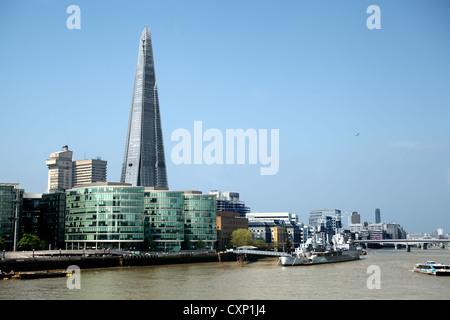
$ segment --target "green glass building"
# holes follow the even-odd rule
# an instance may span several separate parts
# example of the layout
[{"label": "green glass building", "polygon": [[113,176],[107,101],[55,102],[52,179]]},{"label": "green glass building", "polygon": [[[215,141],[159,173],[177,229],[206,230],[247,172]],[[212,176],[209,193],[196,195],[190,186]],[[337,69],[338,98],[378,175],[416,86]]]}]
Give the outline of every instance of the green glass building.
[{"label": "green glass building", "polygon": [[144,187],[134,187],[128,184],[103,182],[101,183],[93,183],[83,187],[71,189],[66,192],[66,209],[65,234],[66,248],[71,249],[100,249],[104,248],[132,250],[139,250],[144,238]]},{"label": "green glass building", "polygon": [[201,243],[203,243],[204,247],[208,249],[213,249],[217,240],[216,221],[217,214],[216,207],[216,197],[213,195],[205,195],[200,192],[194,191],[184,191],[184,209],[185,231],[185,236],[194,247],[201,248]]},{"label": "green glass building", "polygon": [[178,252],[181,250],[181,245],[184,239],[184,211],[183,192],[175,191],[162,190],[158,188],[145,188],[144,205],[144,242],[149,251]]},{"label": "green glass building", "polygon": [[66,195],[65,240],[67,249],[100,249],[105,248],[131,250],[171,252],[178,252],[183,249],[213,249],[217,240],[216,223],[216,197],[212,195],[204,195],[198,191],[170,191],[166,188],[133,186],[126,183],[113,183],[101,182],[67,190]]},{"label": "green glass building", "polygon": [[23,189],[20,189],[20,185],[16,183],[0,183],[0,236],[4,241],[5,247],[1,249],[8,250],[13,250],[15,251],[20,228],[20,222],[22,207]]}]

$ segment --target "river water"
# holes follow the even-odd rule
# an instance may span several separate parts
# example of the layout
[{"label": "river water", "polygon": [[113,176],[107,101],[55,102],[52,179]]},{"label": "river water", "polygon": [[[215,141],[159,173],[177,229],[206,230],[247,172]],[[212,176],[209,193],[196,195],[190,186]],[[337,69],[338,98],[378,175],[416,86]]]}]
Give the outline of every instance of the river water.
[{"label": "river water", "polygon": [[373,299],[450,299],[450,277],[437,277],[410,272],[416,263],[432,260],[450,265],[450,249],[412,249],[410,253],[405,250],[382,249],[370,251],[358,261],[323,265],[284,267],[277,265],[277,258],[266,258],[249,264],[241,265],[236,262],[207,263],[81,270],[79,279],[80,289],[68,289],[67,278],[24,280],[0,280],[0,299],[18,300],[22,299],[55,300],[61,299],[70,300],[111,300],[115,299],[128,300],[272,300],[356,299],[360,300]]}]

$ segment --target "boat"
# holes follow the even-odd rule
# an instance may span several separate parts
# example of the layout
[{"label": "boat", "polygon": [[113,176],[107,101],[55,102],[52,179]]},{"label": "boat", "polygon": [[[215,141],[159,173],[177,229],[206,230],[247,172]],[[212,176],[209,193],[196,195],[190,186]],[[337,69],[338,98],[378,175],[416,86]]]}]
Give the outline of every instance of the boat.
[{"label": "boat", "polygon": [[450,276],[450,266],[448,265],[441,264],[434,261],[428,261],[424,263],[419,263],[415,265],[414,269],[412,271],[414,272],[431,275],[440,276]]},{"label": "boat", "polygon": [[[299,247],[292,253],[285,256],[280,256],[278,263],[283,266],[314,265],[318,264],[342,262],[355,260],[359,260],[362,253],[361,248],[358,248],[349,240],[342,234],[337,234],[332,237],[332,241],[327,243],[326,241],[319,241],[320,238],[316,234]],[[326,239],[322,235],[322,239]]]},{"label": "boat", "polygon": [[12,271],[9,273],[5,273],[7,272],[0,271],[0,279],[4,280],[6,279],[10,279],[16,274]]},{"label": "boat", "polygon": [[41,272],[22,272],[18,273],[11,277],[14,279],[32,279],[47,278],[66,277],[68,272],[64,271],[58,271],[54,272],[45,271]]}]

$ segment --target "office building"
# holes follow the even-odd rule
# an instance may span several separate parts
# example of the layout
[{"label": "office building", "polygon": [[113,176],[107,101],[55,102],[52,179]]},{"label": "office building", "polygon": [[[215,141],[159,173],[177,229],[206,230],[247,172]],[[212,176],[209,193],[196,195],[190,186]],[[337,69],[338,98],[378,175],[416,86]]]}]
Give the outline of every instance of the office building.
[{"label": "office building", "polygon": [[51,249],[65,249],[65,224],[66,202],[66,193],[61,191],[54,191],[56,192],[42,194],[40,206],[41,214],[39,224],[39,235],[40,239],[46,241]]},{"label": "office building", "polygon": [[242,218],[238,212],[231,212],[221,211],[217,210],[216,229],[217,227],[217,247],[219,250],[223,250],[230,246],[231,238],[233,231],[240,229],[248,229],[248,218]]},{"label": "office building", "polygon": [[341,211],[337,209],[324,209],[320,210],[311,210],[309,220],[309,225],[322,232],[337,234],[342,227],[341,216]]},{"label": "office building", "polygon": [[66,191],[65,241],[68,249],[94,249],[104,248],[151,251],[178,252],[184,247],[188,249],[203,248],[214,249],[217,240],[216,223],[216,203],[215,196],[205,195],[198,191],[171,191],[166,188],[150,187],[137,187],[122,183],[100,182],[73,188]]},{"label": "office building", "polygon": [[24,193],[22,201],[22,208],[20,228],[19,238],[25,234],[30,234],[34,235],[39,236],[39,229],[41,213],[41,207],[42,193]]},{"label": "office building", "polygon": [[170,252],[179,252],[184,239],[184,193],[180,191],[170,191],[164,188],[148,187],[145,188],[144,203],[144,246],[144,250]]},{"label": "office building", "polygon": [[406,233],[404,230],[399,224],[390,222],[392,223],[389,223],[385,224],[386,234],[388,239],[406,239]]},{"label": "office building", "polygon": [[360,218],[360,214],[357,212],[352,212],[351,217],[351,224],[360,224],[361,222]]},{"label": "office building", "polygon": [[20,222],[22,207],[23,190],[20,188],[20,184],[16,183],[0,183],[0,238],[2,238],[5,244],[4,250],[11,251],[11,250],[15,251],[18,239],[20,227]]},{"label": "office building", "polygon": [[215,195],[203,194],[199,191],[184,191],[184,213],[185,225],[184,234],[186,238],[185,241],[189,242],[194,247],[201,248],[202,245],[209,249],[213,249],[217,240],[216,221],[217,212],[216,207],[216,200]]},{"label": "office building", "polygon": [[256,221],[265,222],[273,222],[277,220],[279,221],[283,221],[286,223],[298,223],[298,216],[295,214],[287,212],[270,212],[258,213],[252,212],[247,214],[247,218],[252,222]]},{"label": "office building", "polygon": [[215,195],[216,199],[217,211],[234,212],[239,213],[240,218],[245,218],[246,214],[250,212],[250,208],[246,206],[244,202],[239,200],[239,192],[224,191],[223,193],[217,190],[212,190],[208,193],[211,195]]},{"label": "office building", "polygon": [[73,187],[98,182],[107,182],[107,161],[102,160],[99,158],[96,159],[90,159],[73,161],[72,169],[73,173],[72,183]]},{"label": "office building", "polygon": [[66,248],[71,249],[95,249],[104,248],[138,250],[144,239],[144,187],[136,187],[129,184],[105,182],[101,182],[71,189],[66,191],[66,211],[65,234]]},{"label": "office building", "polygon": [[49,170],[48,173],[48,181],[47,194],[53,190],[66,190],[72,188],[72,174],[73,176],[72,167],[72,160],[73,152],[69,150],[67,145],[63,146],[61,151],[50,154],[49,159],[45,160]]},{"label": "office building", "polygon": [[377,208],[375,210],[375,223],[381,223],[381,219],[380,210],[381,209]]},{"label": "office building", "polygon": [[133,186],[156,187],[168,188],[161,122],[157,85],[156,79],[150,30],[145,27],[140,38],[138,58],[136,68],[126,141],[121,178],[121,183],[129,183]]}]

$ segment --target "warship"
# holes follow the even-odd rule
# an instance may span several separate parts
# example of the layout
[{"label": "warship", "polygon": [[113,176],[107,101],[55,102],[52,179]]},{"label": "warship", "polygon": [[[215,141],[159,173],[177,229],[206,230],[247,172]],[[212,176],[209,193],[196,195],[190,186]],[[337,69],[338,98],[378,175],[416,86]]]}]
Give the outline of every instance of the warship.
[{"label": "warship", "polygon": [[288,255],[279,257],[278,263],[283,266],[313,265],[318,264],[343,262],[347,261],[358,260],[363,252],[361,248],[355,246],[355,245],[350,238],[341,233],[332,236],[330,241],[325,241],[329,238],[327,234],[320,233],[316,233],[303,244],[296,248],[294,252]]}]

